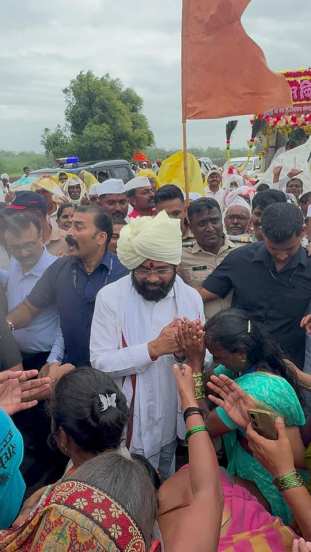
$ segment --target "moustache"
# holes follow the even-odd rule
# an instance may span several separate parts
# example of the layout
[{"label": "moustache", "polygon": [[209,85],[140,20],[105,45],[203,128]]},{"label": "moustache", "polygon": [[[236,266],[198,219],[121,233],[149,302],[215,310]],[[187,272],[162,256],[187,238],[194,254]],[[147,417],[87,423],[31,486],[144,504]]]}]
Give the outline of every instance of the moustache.
[{"label": "moustache", "polygon": [[70,247],[76,247],[74,248],[79,249],[79,246],[75,239],[71,237],[73,236],[67,235],[65,238],[65,239],[67,243]]}]

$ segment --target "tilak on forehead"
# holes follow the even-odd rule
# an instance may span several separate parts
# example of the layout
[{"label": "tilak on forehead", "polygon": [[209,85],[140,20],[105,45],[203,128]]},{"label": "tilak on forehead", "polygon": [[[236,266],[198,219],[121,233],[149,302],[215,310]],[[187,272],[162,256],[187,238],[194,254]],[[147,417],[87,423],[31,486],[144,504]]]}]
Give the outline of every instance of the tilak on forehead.
[{"label": "tilak on forehead", "polygon": [[120,237],[117,248],[117,254],[121,263],[132,271],[147,260],[165,262],[176,266],[180,264],[182,251],[182,236],[179,220],[169,218],[166,212],[162,211],[156,217],[143,217],[133,220],[121,230]]}]

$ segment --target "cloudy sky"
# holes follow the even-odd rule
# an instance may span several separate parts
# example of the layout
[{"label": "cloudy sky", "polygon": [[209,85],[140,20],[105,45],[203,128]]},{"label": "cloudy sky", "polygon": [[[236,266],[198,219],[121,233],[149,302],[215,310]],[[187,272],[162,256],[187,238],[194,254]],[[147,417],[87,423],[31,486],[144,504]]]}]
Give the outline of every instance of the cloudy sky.
[{"label": "cloudy sky", "polygon": [[[0,61],[1,84],[0,89],[0,149],[41,151],[40,136],[44,127],[54,128],[58,122],[63,123],[64,101],[62,90],[79,71],[91,69],[98,75],[108,73],[122,80],[125,85],[134,87],[144,100],[144,110],[149,120],[158,146],[169,147],[178,147],[180,143],[180,44],[181,0],[11,0],[1,4]],[[271,68],[277,70],[310,66],[311,37],[305,23],[311,19],[311,2],[303,0],[252,0],[243,19],[246,30],[264,50]],[[222,146],[224,142],[224,120],[193,122],[189,123],[189,143],[193,146]],[[234,138],[234,146],[244,145],[248,135],[248,119],[244,117]]]}]

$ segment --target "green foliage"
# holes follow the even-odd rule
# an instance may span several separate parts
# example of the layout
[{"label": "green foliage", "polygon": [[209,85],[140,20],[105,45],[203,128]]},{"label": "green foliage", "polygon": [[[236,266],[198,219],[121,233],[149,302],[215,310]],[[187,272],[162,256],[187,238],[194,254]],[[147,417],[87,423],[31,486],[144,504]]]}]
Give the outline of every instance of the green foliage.
[{"label": "green foliage", "polygon": [[[0,151],[0,174],[7,173],[12,177],[17,177],[22,175],[24,166],[28,166],[33,170],[45,167],[50,167],[54,165],[54,155],[48,157],[43,154],[32,152],[20,152]],[[106,142],[107,151],[111,147],[111,159],[113,154],[111,142],[111,137],[103,126],[89,125],[84,129],[83,137],[79,146],[85,155],[89,156],[88,159],[92,159],[90,152],[92,147],[92,151],[99,151],[103,142]],[[206,150],[197,148],[189,150],[198,157],[210,157],[212,161],[221,163],[225,161],[225,151],[220,148],[209,148]],[[56,130],[57,136],[56,144],[61,142],[60,150],[55,149],[57,156],[69,155],[76,151],[74,143],[70,141],[70,146],[66,147],[66,133],[62,134],[62,129],[58,126]],[[170,150],[172,151],[161,148],[147,148],[145,150],[149,158],[153,161],[157,159],[164,159],[177,150]],[[246,156],[247,150],[232,150],[232,157],[241,157]],[[45,135],[54,147],[55,144],[52,132],[45,128]],[[130,161],[131,155],[123,156]]]},{"label": "green foliage", "polygon": [[56,127],[55,131],[45,130],[42,136],[42,143],[47,154],[56,157],[65,156],[69,154],[77,154],[82,161],[115,158],[131,159],[134,150],[143,149],[153,144],[153,135],[149,127],[147,119],[142,113],[143,101],[132,88],[123,89],[122,83],[117,79],[113,79],[108,75],[97,77],[90,71],[79,73],[77,77],[71,81],[69,86],[64,90],[66,105],[65,114],[66,128]]},{"label": "green foliage", "polygon": [[107,157],[111,157],[112,145],[112,137],[110,131],[109,126],[105,124],[97,124],[91,121],[84,127],[81,135],[75,134],[71,142],[73,152],[77,152],[81,160],[96,160],[101,158],[103,149],[105,150]]},{"label": "green foliage", "polygon": [[[205,149],[203,148],[190,148],[189,151],[198,158],[202,157],[206,157],[210,158],[214,162],[220,161],[220,162],[225,160],[225,149],[217,147],[209,147]],[[163,160],[176,151],[176,149],[172,150],[167,150],[162,148],[148,147],[146,152],[150,160],[154,161],[158,159]],[[247,156],[247,149],[231,149],[231,157],[243,157]]]},{"label": "green foliage", "polygon": [[17,177],[23,175],[23,166],[28,166],[33,170],[49,166],[50,162],[47,158],[46,155],[33,152],[21,152],[19,153],[7,151],[0,151],[0,173],[8,173],[12,177]]},{"label": "green foliage", "polygon": [[43,134],[41,138],[41,144],[45,147],[46,155],[49,159],[63,157],[74,153],[70,151],[71,146],[71,142],[70,138],[58,124],[54,132],[45,127]]}]

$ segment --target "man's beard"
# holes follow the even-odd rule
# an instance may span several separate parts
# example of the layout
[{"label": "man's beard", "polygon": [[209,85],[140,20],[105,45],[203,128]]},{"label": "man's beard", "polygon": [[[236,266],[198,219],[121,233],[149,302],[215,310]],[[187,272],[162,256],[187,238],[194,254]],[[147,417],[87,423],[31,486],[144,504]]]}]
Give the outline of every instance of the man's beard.
[{"label": "man's beard", "polygon": [[174,269],[174,273],[170,281],[167,284],[151,285],[145,282],[139,282],[136,278],[134,272],[132,272],[132,282],[134,287],[138,294],[142,296],[145,300],[158,302],[166,297],[170,291],[173,287],[176,279],[176,269]]}]

